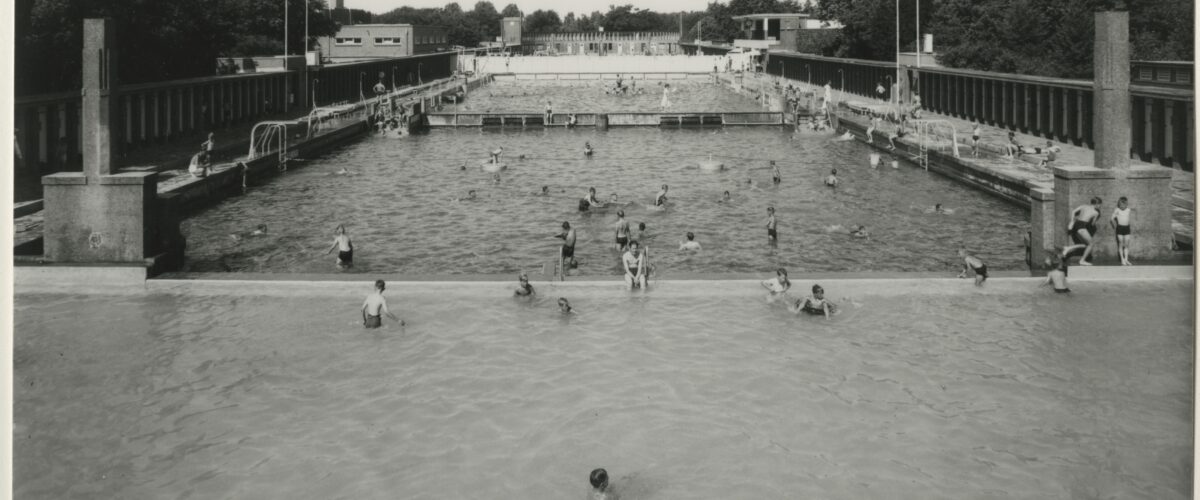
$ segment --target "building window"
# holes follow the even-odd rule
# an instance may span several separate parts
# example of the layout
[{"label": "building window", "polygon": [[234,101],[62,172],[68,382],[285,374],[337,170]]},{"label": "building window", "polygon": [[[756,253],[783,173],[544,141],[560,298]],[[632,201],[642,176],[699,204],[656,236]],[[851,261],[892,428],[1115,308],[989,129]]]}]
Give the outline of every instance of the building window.
[{"label": "building window", "polygon": [[362,38],[354,38],[346,37],[344,38],[340,37],[335,39],[335,45],[362,45]]},{"label": "building window", "polygon": [[1157,80],[1161,82],[1171,82],[1171,70],[1164,68],[1160,68],[1157,72]]},{"label": "building window", "polygon": [[402,45],[402,39],[394,37],[383,37],[381,38],[375,38],[374,41],[375,45]]},{"label": "building window", "polygon": [[1147,67],[1139,68],[1139,72],[1138,77],[1139,80],[1152,80],[1153,76],[1152,69]]},{"label": "building window", "polygon": [[1176,72],[1176,83],[1180,83],[1189,84],[1191,83],[1191,75],[1184,70],[1180,70]]}]

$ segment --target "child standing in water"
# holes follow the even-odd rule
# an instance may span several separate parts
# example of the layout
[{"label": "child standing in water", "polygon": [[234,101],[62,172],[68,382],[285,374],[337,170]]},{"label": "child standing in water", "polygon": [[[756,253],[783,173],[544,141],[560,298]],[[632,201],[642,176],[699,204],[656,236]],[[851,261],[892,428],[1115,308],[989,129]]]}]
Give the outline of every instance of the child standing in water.
[{"label": "child standing in water", "polygon": [[768,217],[766,223],[767,232],[768,232],[769,241],[773,242],[777,241],[777,237],[775,213],[775,209],[772,207],[768,207],[767,211],[768,213]]},{"label": "child standing in water", "polygon": [[781,296],[790,288],[790,283],[786,269],[780,267],[775,278],[765,280],[760,284],[770,292],[768,300],[772,301]]},{"label": "child standing in water", "polygon": [[335,239],[332,245],[327,252],[327,255],[332,252],[335,248],[338,249],[337,265],[343,268],[352,266],[353,262],[353,248],[352,243],[349,237],[346,233],[343,225],[338,225],[335,231]]}]

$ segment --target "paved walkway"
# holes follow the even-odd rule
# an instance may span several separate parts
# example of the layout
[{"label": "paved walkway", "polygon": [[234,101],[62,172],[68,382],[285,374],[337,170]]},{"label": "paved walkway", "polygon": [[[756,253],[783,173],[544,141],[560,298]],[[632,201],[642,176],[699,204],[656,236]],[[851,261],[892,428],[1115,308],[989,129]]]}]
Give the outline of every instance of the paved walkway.
[{"label": "paved walkway", "polygon": [[[1021,155],[1014,159],[1005,157],[1008,129],[982,125],[979,156],[971,157],[971,138],[973,123],[964,119],[923,110],[921,120],[942,120],[954,128],[962,161],[1024,181],[1031,185],[1053,189],[1054,179],[1052,170],[1037,166],[1045,155]],[[1173,169],[1172,193],[1173,226],[1180,241],[1191,244],[1194,236],[1195,220],[1195,173]],[[839,119],[850,119],[864,126],[870,122],[865,112],[887,113],[891,105],[886,101],[849,94],[842,95],[835,90],[834,99],[840,100],[839,104],[856,114],[840,114]],[[1055,165],[1081,165],[1090,166],[1094,164],[1094,152],[1090,149],[1072,144],[1053,141],[1060,149]],[[1035,146],[1043,147],[1048,139],[1015,131],[1016,142],[1030,149]],[[785,79],[782,84],[821,94],[823,87]],[[943,140],[934,142],[933,147],[949,147],[949,134],[934,130]],[[762,80],[774,85],[776,76],[746,76],[746,81]],[[885,132],[895,130],[897,125],[884,121],[879,130]],[[1162,166],[1133,159],[1130,164]],[[750,87],[756,84],[746,83]]]}]

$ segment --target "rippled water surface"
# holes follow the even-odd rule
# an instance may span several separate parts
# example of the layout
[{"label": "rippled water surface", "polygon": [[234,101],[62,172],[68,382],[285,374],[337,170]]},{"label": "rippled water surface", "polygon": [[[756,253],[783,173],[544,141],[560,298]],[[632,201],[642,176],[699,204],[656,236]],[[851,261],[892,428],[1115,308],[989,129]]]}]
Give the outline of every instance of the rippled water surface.
[{"label": "rippled water surface", "polygon": [[[1004,202],[902,161],[899,169],[869,167],[870,147],[856,142],[833,142],[829,134],[796,134],[780,128],[719,128],[667,129],[638,127],[609,129],[442,129],[403,138],[371,137],[314,159],[294,162],[290,171],[184,221],[190,271],[325,272],[335,267],[333,257],[326,255],[336,225],[344,223],[355,245],[355,272],[432,273],[506,273],[552,269],[561,241],[553,238],[565,220],[578,229],[579,274],[616,274],[619,255],[613,250],[615,209],[580,214],[576,205],[591,186],[605,199],[617,192],[632,226],[645,222],[652,261],[659,276],[700,272],[756,272],[781,266],[800,271],[957,271],[956,249],[962,244],[977,253],[994,269],[1024,269],[1021,235],[1028,229],[1027,213]],[[504,146],[508,168],[497,182],[479,167],[489,150]],[[777,210],[779,242],[769,246],[765,226],[768,206]],[[677,252],[678,243],[691,230],[704,248],[698,255]],[[670,185],[669,204],[664,212],[647,207],[662,184]],[[727,165],[724,173],[703,172],[697,165],[710,157]],[[784,182],[773,187],[767,161],[778,161]],[[850,238],[846,227],[866,224],[870,240]],[[842,186],[831,190],[821,182],[836,167]],[[955,210],[951,216],[925,213],[936,202]],[[269,227],[266,236],[248,236],[259,223]],[[453,202],[473,189],[479,193],[475,201]],[[597,151],[589,160],[581,152],[586,141]],[[731,191],[731,203],[717,203],[725,190]],[[549,196],[534,195],[548,185]],[[351,175],[334,175],[344,166]]]},{"label": "rippled water surface", "polygon": [[1181,499],[1190,497],[1192,361],[1191,282],[1075,284],[1072,296],[993,288],[980,290],[954,280],[952,290],[898,291],[843,300],[837,282],[825,286],[846,312],[830,321],[791,315],[751,290],[700,291],[677,297],[591,289],[568,292],[579,314],[564,319],[551,302],[561,291],[537,281],[542,297],[528,303],[470,287],[430,295],[388,290],[392,306],[410,325],[364,332],[358,324],[359,293],[281,296],[278,287],[236,286],[199,294],[160,293],[134,297],[24,295],[16,297],[14,353],[14,492],[16,498],[508,498],[541,499],[583,498],[590,469],[606,466],[624,499],[1100,498]]},{"label": "rippled water surface", "polygon": [[758,103],[723,87],[708,82],[706,77],[697,77],[687,80],[624,80],[623,84],[636,90],[620,94],[612,93],[616,80],[550,81],[496,81],[470,93],[459,107],[448,106],[441,112],[451,112],[457,109],[462,112],[519,112],[542,113],[548,100],[556,113],[621,112],[658,112],[661,108],[664,85],[669,85],[672,90],[668,95],[670,111],[745,112],[764,111]]}]

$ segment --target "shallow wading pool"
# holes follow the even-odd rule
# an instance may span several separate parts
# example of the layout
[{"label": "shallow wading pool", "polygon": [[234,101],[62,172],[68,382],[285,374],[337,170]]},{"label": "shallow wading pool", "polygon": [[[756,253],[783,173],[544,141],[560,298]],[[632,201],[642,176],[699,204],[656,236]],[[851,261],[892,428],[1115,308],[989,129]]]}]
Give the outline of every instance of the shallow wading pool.
[{"label": "shallow wading pool", "polygon": [[[1188,499],[1191,479],[1192,282],[1076,282],[1073,295],[1055,295],[1029,279],[999,279],[978,290],[967,280],[822,283],[845,312],[831,320],[788,314],[780,304],[768,304],[754,282],[665,282],[646,294],[624,292],[617,283],[552,285],[535,280],[540,295],[531,302],[510,298],[510,284],[394,284],[387,297],[410,325],[364,332],[357,311],[370,284],[149,282],[151,294],[130,296],[27,294],[16,296],[14,354],[14,491],[17,498],[583,498],[590,469],[606,466],[623,498],[1100,498]],[[569,297],[579,313],[561,317],[553,303],[560,294]],[[797,280],[797,295],[813,283]]]}]

